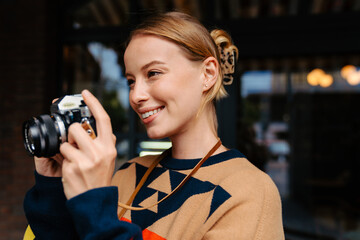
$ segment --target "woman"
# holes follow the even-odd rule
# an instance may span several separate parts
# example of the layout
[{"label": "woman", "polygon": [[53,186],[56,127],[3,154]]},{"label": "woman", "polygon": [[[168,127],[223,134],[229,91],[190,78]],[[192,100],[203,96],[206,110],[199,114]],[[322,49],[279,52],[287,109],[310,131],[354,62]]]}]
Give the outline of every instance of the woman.
[{"label": "woman", "polygon": [[170,137],[173,147],[160,156],[147,156],[131,160],[112,176],[116,154],[110,121],[108,116],[99,103],[87,90],[83,92],[84,99],[96,119],[98,135],[93,141],[79,124],[71,124],[69,131],[69,142],[61,145],[60,151],[63,157],[58,156],[53,159],[36,159],[36,185],[26,196],[25,209],[30,225],[37,237],[47,239],[224,239],[283,239],[280,198],[277,189],[268,176],[249,163],[238,150],[230,150],[223,146],[217,135],[217,124],[214,101],[227,95],[223,85],[232,81],[230,74],[233,70],[237,50],[226,33],[217,29],[210,34],[197,20],[183,13],[173,12],[150,18],[132,32],[124,56],[126,75],[130,89],[130,104],[145,125],[149,137],[156,139]]}]

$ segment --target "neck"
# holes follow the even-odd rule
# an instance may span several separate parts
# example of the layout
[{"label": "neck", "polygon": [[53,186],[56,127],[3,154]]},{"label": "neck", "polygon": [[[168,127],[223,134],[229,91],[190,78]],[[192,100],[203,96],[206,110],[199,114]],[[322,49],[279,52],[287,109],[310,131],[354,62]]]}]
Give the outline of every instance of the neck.
[{"label": "neck", "polygon": [[[211,111],[205,111],[194,120],[194,124],[191,125],[191,129],[187,129],[180,133],[174,136],[171,136],[170,138],[172,142],[172,157],[180,159],[188,159],[201,158],[205,156],[218,141],[219,139],[215,130]],[[221,152],[226,151],[225,147],[221,145],[215,152],[214,154],[217,154]]]}]

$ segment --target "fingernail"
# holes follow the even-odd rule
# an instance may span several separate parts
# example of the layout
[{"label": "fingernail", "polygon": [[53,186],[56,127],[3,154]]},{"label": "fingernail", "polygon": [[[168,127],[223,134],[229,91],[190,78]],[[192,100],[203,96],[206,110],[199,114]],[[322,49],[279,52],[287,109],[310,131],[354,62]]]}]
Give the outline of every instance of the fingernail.
[{"label": "fingernail", "polygon": [[92,94],[86,89],[82,91],[82,94],[86,96],[90,96]]}]

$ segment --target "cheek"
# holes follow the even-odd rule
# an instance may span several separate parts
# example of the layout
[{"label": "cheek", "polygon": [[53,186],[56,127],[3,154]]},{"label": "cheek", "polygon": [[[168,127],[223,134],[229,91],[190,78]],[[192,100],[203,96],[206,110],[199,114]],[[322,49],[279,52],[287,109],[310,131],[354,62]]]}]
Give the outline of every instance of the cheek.
[{"label": "cheek", "polygon": [[159,83],[154,84],[149,91],[149,96],[159,104],[166,104],[166,102],[171,101],[171,100],[173,96],[173,86],[170,84],[163,84],[159,82]]},{"label": "cheek", "polygon": [[184,84],[184,82],[180,84],[176,83],[172,84],[170,84],[166,86],[164,85],[157,87],[153,89],[153,96],[156,96],[158,99],[168,103],[169,104],[173,102],[174,103],[179,106],[187,106],[195,104],[200,100],[202,94],[201,93],[193,84]]},{"label": "cheek", "polygon": [[129,91],[129,103],[133,110],[134,109],[135,111],[135,105],[132,100],[132,91]]},{"label": "cheek", "polygon": [[176,114],[180,119],[184,118],[188,119],[191,118],[196,115],[201,104],[202,95],[201,91],[198,91],[195,86],[191,86],[193,87],[185,88],[177,88],[169,97],[170,101],[168,102],[177,108],[174,109],[177,111]]}]

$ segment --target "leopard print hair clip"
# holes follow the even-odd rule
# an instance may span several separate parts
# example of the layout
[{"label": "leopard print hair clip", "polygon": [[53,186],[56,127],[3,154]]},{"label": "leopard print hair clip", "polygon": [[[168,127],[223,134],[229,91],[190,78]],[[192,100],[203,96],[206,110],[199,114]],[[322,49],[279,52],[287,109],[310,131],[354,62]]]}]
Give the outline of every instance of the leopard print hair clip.
[{"label": "leopard print hair clip", "polygon": [[226,85],[231,85],[233,81],[234,77],[233,76],[235,72],[236,56],[236,52],[234,49],[233,51],[229,50],[225,50],[219,46],[219,50],[221,57],[220,62],[223,73],[223,84]]}]

